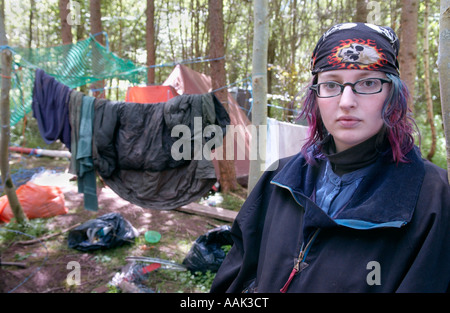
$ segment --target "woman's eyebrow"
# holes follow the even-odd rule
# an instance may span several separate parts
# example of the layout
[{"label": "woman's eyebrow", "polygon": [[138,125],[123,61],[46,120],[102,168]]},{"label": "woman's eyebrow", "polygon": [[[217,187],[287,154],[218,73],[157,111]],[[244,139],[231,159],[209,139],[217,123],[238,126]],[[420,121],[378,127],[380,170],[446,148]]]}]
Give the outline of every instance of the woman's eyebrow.
[{"label": "woman's eyebrow", "polygon": [[[336,74],[329,72],[331,73],[325,73],[321,75],[320,79],[321,81],[325,81],[334,80],[340,82],[338,81],[343,81],[343,77],[340,75]],[[357,80],[369,77],[377,77],[377,75],[373,75],[373,72],[363,72],[365,73],[361,73],[356,76],[355,81],[357,81]]]},{"label": "woman's eyebrow", "polygon": [[333,73],[325,73],[321,75],[321,78],[329,79],[332,78],[341,78],[341,76]]},{"label": "woman's eyebrow", "polygon": [[317,80],[323,82],[332,81],[330,80],[340,82],[342,81],[342,77],[339,75],[330,74],[326,75],[323,75]]}]

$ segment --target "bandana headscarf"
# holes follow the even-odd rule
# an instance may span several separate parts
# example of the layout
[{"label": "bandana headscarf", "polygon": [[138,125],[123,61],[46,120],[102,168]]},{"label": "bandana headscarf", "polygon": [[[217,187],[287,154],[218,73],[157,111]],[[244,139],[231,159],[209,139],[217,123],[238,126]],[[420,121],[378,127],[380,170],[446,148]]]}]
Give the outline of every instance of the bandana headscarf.
[{"label": "bandana headscarf", "polygon": [[345,23],[335,25],[322,35],[315,48],[311,60],[311,70],[313,75],[326,71],[342,69],[360,69],[378,71],[389,73],[399,76],[399,67],[397,58],[399,49],[399,40],[396,34],[391,28],[365,23]]}]

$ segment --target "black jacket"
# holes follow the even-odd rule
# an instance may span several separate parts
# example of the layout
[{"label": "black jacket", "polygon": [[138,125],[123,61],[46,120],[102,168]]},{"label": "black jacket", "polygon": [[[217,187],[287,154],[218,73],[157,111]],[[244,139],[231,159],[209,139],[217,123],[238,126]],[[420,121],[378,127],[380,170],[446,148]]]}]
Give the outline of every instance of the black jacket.
[{"label": "black jacket", "polygon": [[[211,288],[211,292],[240,292],[244,290],[263,292],[279,292],[283,287],[286,292],[445,292],[449,290],[450,274],[450,190],[445,171],[422,159],[414,149],[407,156],[410,162],[397,165],[380,156],[372,172],[366,176],[345,208],[333,220],[311,200],[315,192],[314,188],[318,170],[325,160],[318,160],[320,166],[309,166],[300,154],[281,161],[278,169],[264,174],[241,209],[232,227],[234,244],[218,272]],[[292,271],[303,245],[303,253],[298,272]]]}]

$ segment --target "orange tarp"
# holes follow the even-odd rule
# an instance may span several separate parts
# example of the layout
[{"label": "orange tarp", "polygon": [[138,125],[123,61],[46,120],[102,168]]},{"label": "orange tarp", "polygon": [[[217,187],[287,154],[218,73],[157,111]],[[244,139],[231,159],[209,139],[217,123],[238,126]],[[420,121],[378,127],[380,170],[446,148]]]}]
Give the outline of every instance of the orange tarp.
[{"label": "orange tarp", "polygon": [[175,89],[171,86],[162,86],[156,85],[158,86],[137,86],[128,88],[125,100],[126,102],[141,103],[161,103],[166,102],[170,99],[174,97],[179,95]]},{"label": "orange tarp", "polygon": [[[58,215],[68,214],[68,210],[65,206],[65,198],[61,188],[54,186],[42,186],[29,182],[20,186],[16,191],[17,196],[25,214],[29,219],[40,218],[46,218]],[[0,198],[0,223],[4,222],[8,223],[14,216],[11,209],[6,195]]]}]

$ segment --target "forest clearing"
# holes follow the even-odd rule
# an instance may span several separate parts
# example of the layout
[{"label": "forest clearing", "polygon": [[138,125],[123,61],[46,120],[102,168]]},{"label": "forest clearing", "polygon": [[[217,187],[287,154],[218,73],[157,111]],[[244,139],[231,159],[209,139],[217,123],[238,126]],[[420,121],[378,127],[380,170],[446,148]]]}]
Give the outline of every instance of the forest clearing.
[{"label": "forest clearing", "polygon": [[[18,230],[12,223],[0,233],[1,243],[0,253],[2,262],[11,262],[20,264],[0,267],[0,292],[31,293],[87,293],[144,292],[166,293],[189,292],[208,292],[214,273],[196,274],[186,271],[161,270],[150,273],[142,283],[149,289],[139,291],[139,289],[122,290],[118,287],[110,284],[114,276],[130,263],[125,259],[130,256],[144,256],[163,259],[181,264],[197,238],[212,229],[224,225],[230,225],[230,222],[201,215],[174,210],[169,211],[144,209],[122,199],[107,187],[99,187],[99,209],[96,213],[83,209],[83,195],[78,193],[75,181],[69,181],[74,176],[67,173],[67,160],[55,160],[51,158],[30,156],[13,155],[13,160],[19,160],[21,167],[35,172],[37,178],[36,183],[58,186],[63,192],[68,213],[45,219],[32,219],[26,228],[18,228],[29,236],[13,232]],[[139,231],[139,236],[131,243],[115,248],[90,252],[84,252],[69,248],[67,239],[68,233],[67,229],[111,212],[118,212]],[[80,284],[70,284],[71,272],[72,268],[67,265],[74,261],[80,265]],[[156,243],[151,244],[146,241],[144,235],[149,229],[161,233],[161,239]],[[237,210],[242,201],[238,195],[228,201],[228,207],[234,206]],[[46,236],[55,236],[45,240]],[[36,239],[45,238],[41,241]]]},{"label": "forest clearing", "polygon": [[[350,28],[369,27],[377,37],[390,40],[386,47],[394,51],[392,60],[376,63],[402,78],[409,97],[403,102],[404,110],[386,130],[406,116],[418,127],[409,138],[424,159],[450,174],[450,102],[449,65],[450,0],[425,0],[370,1],[366,0],[252,0],[141,1],[137,0],[90,1],[47,0],[2,1],[0,6],[1,108],[0,164],[3,201],[0,208],[0,293],[208,293],[221,263],[233,244],[219,240],[213,245],[219,255],[208,261],[214,270],[189,271],[186,260],[198,240],[214,231],[226,233],[227,239],[231,238],[230,227],[261,176],[281,159],[298,155],[311,133],[316,112],[301,107],[309,97],[330,99],[342,95],[348,85],[356,97],[377,95],[394,82],[386,76],[370,78],[381,84],[378,89],[364,90],[367,77],[337,82],[342,92],[326,94],[322,91],[329,82],[317,82],[321,67],[311,76],[316,61],[315,44],[333,34]],[[24,198],[19,192],[32,178],[38,186],[57,187],[59,212],[45,217],[47,207],[30,218]],[[117,246],[84,250],[71,246],[83,230],[87,234],[80,245],[100,244],[111,232],[112,224],[87,230],[80,227],[104,217],[117,217],[131,239],[124,239]],[[333,48],[328,66],[340,58],[343,63],[363,64],[374,55],[362,53],[364,47],[351,40]],[[303,244],[296,262],[282,290],[286,291],[301,263]],[[361,121],[346,115],[339,123],[348,130]],[[377,58],[387,51],[367,45]],[[44,201],[43,194],[35,196],[34,201]],[[382,114],[390,111],[386,101]],[[323,123],[323,135],[329,132]],[[44,151],[50,155],[36,155]]]}]

